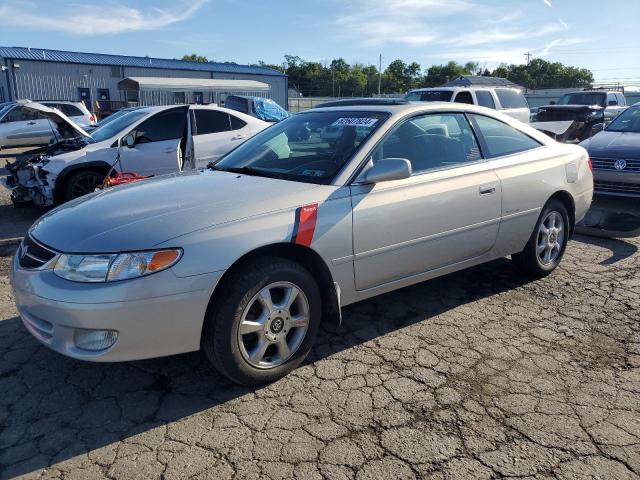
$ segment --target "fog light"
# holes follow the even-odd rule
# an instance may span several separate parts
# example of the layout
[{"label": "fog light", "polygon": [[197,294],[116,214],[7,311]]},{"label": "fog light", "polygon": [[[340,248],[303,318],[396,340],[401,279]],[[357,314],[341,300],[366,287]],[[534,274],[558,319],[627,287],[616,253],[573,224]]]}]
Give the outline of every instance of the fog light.
[{"label": "fog light", "polygon": [[112,346],[116,341],[118,336],[118,332],[113,330],[101,330],[79,329],[75,329],[74,334],[74,342],[77,348],[89,351],[98,351],[106,349]]}]

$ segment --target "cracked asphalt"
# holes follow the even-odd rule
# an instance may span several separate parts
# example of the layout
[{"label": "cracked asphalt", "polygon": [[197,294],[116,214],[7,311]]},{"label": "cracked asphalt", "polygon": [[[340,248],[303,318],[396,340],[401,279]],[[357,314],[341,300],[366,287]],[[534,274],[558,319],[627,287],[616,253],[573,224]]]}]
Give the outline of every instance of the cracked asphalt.
[{"label": "cracked asphalt", "polygon": [[200,353],[119,364],[80,363],[47,350],[28,334],[18,318],[7,278],[12,246],[0,249],[0,478],[155,478],[454,479],[517,478],[556,479],[640,479],[640,239],[610,240],[578,236],[569,246],[561,267],[547,279],[530,281],[517,275],[508,258],[404,289],[344,309],[344,327],[336,333],[322,332],[310,360],[282,381],[256,390],[237,387],[216,374]]}]

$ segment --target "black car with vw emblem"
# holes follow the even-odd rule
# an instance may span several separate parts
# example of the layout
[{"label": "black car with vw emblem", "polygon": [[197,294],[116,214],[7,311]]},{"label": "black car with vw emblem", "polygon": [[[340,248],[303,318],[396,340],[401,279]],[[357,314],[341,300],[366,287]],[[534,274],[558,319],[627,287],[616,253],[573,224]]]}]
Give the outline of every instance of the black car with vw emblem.
[{"label": "black car with vw emblem", "polygon": [[640,197],[640,103],[637,103],[623,112],[610,123],[599,133],[580,144],[588,150],[593,166],[595,194]]}]

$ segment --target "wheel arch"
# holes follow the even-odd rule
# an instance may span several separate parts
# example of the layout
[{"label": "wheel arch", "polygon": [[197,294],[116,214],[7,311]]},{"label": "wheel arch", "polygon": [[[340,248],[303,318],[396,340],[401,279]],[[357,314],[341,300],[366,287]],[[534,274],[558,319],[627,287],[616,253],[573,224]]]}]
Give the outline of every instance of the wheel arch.
[{"label": "wheel arch", "polygon": [[547,202],[548,203],[552,200],[557,200],[561,202],[566,207],[569,218],[569,238],[573,235],[575,228],[575,202],[572,195],[568,192],[564,190],[560,190],[551,195]]},{"label": "wheel arch", "polygon": [[96,170],[100,171],[106,175],[110,171],[111,166],[107,161],[97,161],[83,162],[70,165],[64,168],[57,177],[55,183],[55,191],[54,189],[55,202],[58,203],[62,200],[62,188],[71,174],[81,170]]},{"label": "wheel arch", "polygon": [[244,266],[254,258],[268,256],[285,258],[301,265],[309,271],[318,284],[322,300],[322,316],[324,323],[337,328],[341,322],[341,318],[338,288],[326,263],[316,251],[308,247],[292,243],[282,242],[259,247],[241,256],[227,269],[215,287],[210,300],[207,312],[214,308],[216,296],[223,290],[227,282],[233,273]]}]

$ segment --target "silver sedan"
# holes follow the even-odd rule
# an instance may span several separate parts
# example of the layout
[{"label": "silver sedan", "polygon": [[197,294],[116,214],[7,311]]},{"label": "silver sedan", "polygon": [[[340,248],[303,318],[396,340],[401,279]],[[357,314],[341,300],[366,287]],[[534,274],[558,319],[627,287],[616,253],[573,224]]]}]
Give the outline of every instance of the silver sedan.
[{"label": "silver sedan", "polygon": [[[434,104],[363,105],[321,108],[297,114],[263,131],[204,170],[159,177],[87,195],[47,213],[34,224],[15,255],[11,279],[23,325],[41,342],[64,355],[90,361],[125,361],[203,350],[214,366],[231,379],[242,384],[260,384],[280,378],[298,366],[308,355],[321,322],[340,324],[340,307],[386,292],[509,255],[524,274],[539,278],[552,272],[560,262],[575,225],[587,212],[593,195],[593,178],[587,153],[582,147],[559,144],[533,129],[496,111],[470,105]],[[321,134],[329,128],[340,133],[336,140],[328,143]]]}]

